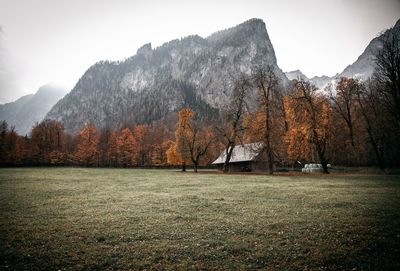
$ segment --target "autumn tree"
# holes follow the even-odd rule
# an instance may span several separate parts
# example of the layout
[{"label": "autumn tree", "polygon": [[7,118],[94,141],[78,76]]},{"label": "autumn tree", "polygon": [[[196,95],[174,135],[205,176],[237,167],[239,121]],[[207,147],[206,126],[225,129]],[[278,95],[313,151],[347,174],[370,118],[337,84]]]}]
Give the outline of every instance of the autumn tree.
[{"label": "autumn tree", "polygon": [[110,165],[110,161],[108,155],[108,147],[110,143],[111,135],[113,131],[110,127],[103,127],[99,132],[99,140],[98,144],[99,158],[99,166],[108,166]]},{"label": "autumn tree", "polygon": [[75,159],[81,164],[85,166],[98,166],[98,155],[99,153],[98,148],[98,144],[99,138],[96,127],[91,124],[86,124],[83,130],[79,134],[79,142],[77,146],[77,150],[75,153]]},{"label": "autumn tree", "polygon": [[117,138],[118,136],[116,132],[115,131],[111,131],[108,141],[107,148],[107,156],[108,164],[113,167],[117,167],[120,165],[119,162],[119,155],[117,143]]},{"label": "autumn tree", "polygon": [[149,163],[156,166],[161,166],[167,164],[167,157],[166,153],[167,151],[173,143],[171,139],[173,136],[168,130],[163,122],[155,122],[150,126],[149,133],[149,144],[152,146],[149,150]]},{"label": "autumn tree", "polygon": [[6,141],[6,155],[5,160],[8,165],[19,165],[22,159],[22,151],[20,143],[19,137],[14,128],[15,127],[11,127],[11,128],[7,134]]},{"label": "autumn tree", "polygon": [[189,159],[194,165],[194,171],[197,172],[200,161],[203,156],[205,156],[210,146],[213,142],[214,136],[211,129],[201,129],[201,125],[195,118],[195,112],[188,108],[183,108],[185,109],[180,110],[178,114],[179,117],[178,124],[175,134],[177,147],[176,148],[178,154],[182,161],[184,166]]},{"label": "autumn tree", "polygon": [[316,151],[324,173],[328,173],[326,152],[329,141],[331,124],[332,125],[330,117],[331,113],[329,103],[326,97],[317,93],[317,88],[308,82],[302,80],[298,81],[296,79],[294,86],[294,93],[285,99],[285,106],[287,113],[289,128],[286,137],[288,144],[288,153],[290,157],[297,159],[301,155],[306,155],[309,157],[310,153],[314,150]]},{"label": "autumn tree", "polygon": [[134,138],[137,143],[138,147],[135,157],[135,164],[140,166],[144,166],[147,165],[150,159],[149,158],[151,147],[152,149],[151,139],[149,136],[149,132],[150,128],[149,125],[141,124],[142,125],[138,125],[133,128],[133,132]]},{"label": "autumn tree", "polygon": [[354,127],[356,108],[355,106],[356,102],[357,93],[360,87],[360,83],[358,79],[342,77],[337,83],[335,90],[334,91],[332,85],[328,86],[327,91],[328,89],[329,98],[333,105],[333,108],[335,111],[345,123],[348,131],[348,136],[352,147],[355,148],[355,135]]},{"label": "autumn tree", "polygon": [[8,127],[8,123],[5,121],[1,121],[0,126],[0,158],[1,164],[5,164],[7,153],[7,145]]},{"label": "autumn tree", "polygon": [[221,142],[225,149],[225,160],[223,166],[223,171],[226,172],[229,170],[229,162],[231,158],[233,151],[235,145],[239,144],[243,144],[243,138],[245,130],[246,129],[243,122],[243,118],[247,110],[246,100],[248,93],[252,87],[250,79],[245,75],[243,74],[235,81],[230,103],[228,105],[221,113],[221,120],[219,125],[215,126],[215,130],[220,142]]},{"label": "autumn tree", "polygon": [[49,120],[47,119],[33,127],[31,134],[31,138],[32,158],[35,162],[43,165],[50,164],[57,165],[64,164],[65,160],[65,146],[64,131],[64,127],[62,123],[54,120]]},{"label": "autumn tree", "polygon": [[386,166],[386,161],[385,157],[389,147],[385,143],[388,141],[388,133],[391,129],[390,118],[394,116],[387,111],[386,101],[382,100],[384,99],[380,94],[378,89],[377,82],[373,80],[369,80],[365,86],[357,90],[357,100],[365,127],[365,129],[367,136],[367,140],[371,145],[376,158],[377,163],[380,169],[384,169]]},{"label": "autumn tree", "polygon": [[178,148],[177,142],[173,142],[167,150],[166,152],[167,160],[168,164],[170,165],[179,166],[177,165],[182,165],[182,171],[186,171],[185,165],[186,167],[186,162],[184,161],[183,160],[180,155],[177,148]]},{"label": "autumn tree", "polygon": [[173,144],[174,142],[171,140],[167,138],[166,138],[160,143],[162,144],[158,143],[154,146],[151,156],[151,159],[152,165],[161,166],[166,165],[168,162],[168,157],[167,152]]},{"label": "autumn tree", "polygon": [[116,140],[116,144],[119,156],[120,162],[123,167],[129,167],[133,165],[136,149],[137,151],[137,145],[133,136],[129,128],[125,128],[117,138]]},{"label": "autumn tree", "polygon": [[258,67],[254,70],[252,75],[253,83],[258,92],[257,98],[259,107],[257,112],[253,113],[252,121],[248,121],[250,129],[248,131],[259,135],[259,139],[263,144],[263,151],[265,151],[268,161],[268,165],[269,173],[272,174],[274,170],[274,165],[275,155],[279,145],[282,145],[280,140],[283,136],[285,132],[285,126],[286,128],[284,113],[285,115],[282,91],[279,87],[279,79],[276,75],[273,67],[269,65],[264,67]]}]

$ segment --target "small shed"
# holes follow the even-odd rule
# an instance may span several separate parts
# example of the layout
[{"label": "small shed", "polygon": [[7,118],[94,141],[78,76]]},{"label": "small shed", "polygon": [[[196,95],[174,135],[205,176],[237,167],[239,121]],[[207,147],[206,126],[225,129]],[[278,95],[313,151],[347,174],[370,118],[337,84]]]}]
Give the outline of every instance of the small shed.
[{"label": "small shed", "polygon": [[[269,172],[267,155],[266,155],[263,143],[257,142],[259,143],[252,143],[248,144],[236,145],[233,150],[232,155],[229,162],[229,172],[246,172],[244,171],[253,172]],[[223,165],[225,161],[226,157],[226,150],[224,150],[216,160],[211,164],[216,166],[218,170],[223,170]]]}]

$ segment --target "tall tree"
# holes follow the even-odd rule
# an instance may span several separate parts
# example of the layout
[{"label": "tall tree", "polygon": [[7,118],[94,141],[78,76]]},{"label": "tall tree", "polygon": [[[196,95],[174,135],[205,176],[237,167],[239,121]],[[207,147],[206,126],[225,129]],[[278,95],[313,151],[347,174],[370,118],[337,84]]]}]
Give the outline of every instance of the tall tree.
[{"label": "tall tree", "polygon": [[235,145],[239,144],[243,144],[243,138],[245,130],[246,129],[243,122],[243,118],[247,110],[246,100],[248,93],[252,86],[249,77],[243,74],[235,81],[230,103],[221,113],[221,121],[220,125],[215,126],[215,129],[220,142],[222,143],[225,149],[225,160],[223,166],[223,171],[225,172],[229,171],[229,164],[233,151]]},{"label": "tall tree", "polygon": [[107,156],[109,165],[113,167],[117,167],[120,166],[119,158],[119,154],[117,144],[117,134],[115,131],[111,131],[107,146]]},{"label": "tall tree", "polygon": [[252,76],[254,84],[258,91],[258,98],[259,110],[254,120],[263,120],[263,124],[255,126],[260,130],[258,132],[262,134],[263,148],[267,156],[269,173],[272,174],[274,170],[275,150],[278,146],[274,139],[282,136],[285,131],[281,129],[286,126],[279,125],[279,122],[285,123],[284,112],[282,105],[283,103],[283,95],[279,88],[279,79],[276,75],[272,66],[269,65],[264,67],[262,66],[255,69]]},{"label": "tall tree", "polygon": [[108,147],[110,143],[111,135],[113,131],[110,127],[105,127],[100,130],[99,135],[99,141],[98,145],[99,153],[99,165],[102,166],[110,166],[110,162],[108,154]]},{"label": "tall tree", "polygon": [[390,118],[393,114],[384,114],[387,109],[384,99],[380,94],[376,85],[377,82],[373,80],[369,80],[366,87],[359,88],[357,92],[357,100],[363,120],[364,120],[365,127],[368,137],[368,141],[371,145],[375,154],[377,163],[380,169],[386,168],[385,155],[387,151],[385,147],[385,143],[387,140],[387,134],[389,126],[385,125],[387,121],[386,117]]},{"label": "tall tree", "polygon": [[[299,150],[298,144],[300,144],[303,153],[306,145],[309,151],[311,146],[316,151],[324,173],[328,173],[326,152],[330,134],[330,129],[332,124],[330,118],[331,115],[329,103],[326,97],[317,93],[317,88],[308,82],[302,80],[298,81],[296,79],[294,86],[294,93],[286,99],[286,105],[289,124],[289,130],[287,136],[289,152],[292,156],[297,157],[289,150]],[[294,145],[298,147],[293,147]]]},{"label": "tall tree", "polygon": [[7,153],[7,139],[8,129],[8,125],[6,121],[1,121],[0,124],[0,158],[1,164],[5,164]]},{"label": "tall tree", "polygon": [[378,83],[377,87],[383,98],[383,100],[388,108],[396,118],[398,127],[400,127],[400,28],[394,28],[382,39],[382,47],[377,55],[376,60],[375,78]]},{"label": "tall tree", "polygon": [[117,137],[116,142],[117,147],[119,155],[121,165],[124,167],[128,167],[132,166],[134,161],[135,153],[137,150],[137,145],[133,136],[129,128],[126,128],[120,132],[122,133]]},{"label": "tall tree", "polygon": [[98,155],[99,153],[98,148],[98,144],[99,138],[96,127],[91,124],[86,124],[83,130],[79,134],[79,141],[75,155],[76,160],[81,164],[85,166],[98,166]]},{"label": "tall tree", "polygon": [[175,166],[182,165],[182,171],[186,171],[185,164],[186,166],[186,164],[181,157],[178,151],[178,149],[177,142],[173,142],[170,146],[166,152],[167,157],[167,161],[169,165],[173,165]]},{"label": "tall tree", "polygon": [[141,124],[143,125],[138,125],[134,127],[133,131],[133,135],[138,147],[137,150],[135,157],[135,164],[140,166],[144,166],[149,164],[150,160],[150,155],[152,147],[152,139],[150,133],[150,127],[149,125]]},{"label": "tall tree", "polygon": [[179,112],[178,117],[179,115],[178,126],[176,132],[176,136],[177,150],[179,155],[184,163],[184,165],[188,159],[193,163],[194,167],[194,171],[197,173],[201,158],[205,156],[214,139],[214,136],[210,129],[201,129],[201,124],[195,120],[195,114],[192,110],[188,108],[184,108]]},{"label": "tall tree", "polygon": [[63,123],[52,120],[45,120],[33,127],[31,134],[32,141],[31,143],[32,151],[32,155],[35,162],[42,165],[53,164],[59,165],[64,164],[65,160],[65,149],[64,128]]},{"label": "tall tree", "polygon": [[327,90],[328,90],[330,100],[333,104],[333,108],[335,111],[345,123],[348,131],[348,136],[352,147],[355,148],[355,135],[354,126],[356,109],[355,106],[357,93],[360,87],[360,83],[358,79],[342,77],[337,84],[334,92],[332,85],[328,86]]}]

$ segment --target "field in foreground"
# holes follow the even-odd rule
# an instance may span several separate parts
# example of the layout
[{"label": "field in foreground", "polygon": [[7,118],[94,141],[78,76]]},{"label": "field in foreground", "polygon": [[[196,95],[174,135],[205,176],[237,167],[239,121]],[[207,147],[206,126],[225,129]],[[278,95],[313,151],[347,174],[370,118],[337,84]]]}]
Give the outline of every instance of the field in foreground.
[{"label": "field in foreground", "polygon": [[125,270],[162,269],[185,270],[189,269],[234,270],[251,269],[296,270],[400,270],[400,176],[255,176],[184,173],[168,170],[111,169],[48,168],[25,169],[0,169],[0,270]]}]

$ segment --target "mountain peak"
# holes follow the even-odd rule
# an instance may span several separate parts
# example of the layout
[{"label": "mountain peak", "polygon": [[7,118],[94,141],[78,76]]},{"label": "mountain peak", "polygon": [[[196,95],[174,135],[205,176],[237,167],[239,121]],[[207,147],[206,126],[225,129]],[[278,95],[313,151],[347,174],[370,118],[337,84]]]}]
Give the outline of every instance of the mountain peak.
[{"label": "mountain peak", "polygon": [[216,41],[223,40],[231,36],[235,36],[239,34],[240,33],[242,33],[242,37],[244,35],[249,36],[253,35],[256,33],[266,34],[266,36],[269,40],[265,24],[261,19],[254,18],[248,20],[233,27],[226,29],[218,31],[214,33],[207,37],[207,40],[212,41]]},{"label": "mountain peak", "polygon": [[260,26],[265,28],[265,23],[262,19],[258,18],[252,18],[236,26],[247,25],[252,26],[252,27],[256,26]]},{"label": "mountain peak", "polygon": [[285,72],[285,74],[289,80],[299,79],[299,78],[303,80],[308,80],[307,76],[302,73],[299,69],[296,70],[288,72]]},{"label": "mountain peak", "polygon": [[400,19],[398,20],[397,21],[394,26],[393,29],[400,29]]},{"label": "mountain peak", "polygon": [[141,55],[150,53],[152,50],[152,48],[151,43],[146,43],[137,50],[137,55]]},{"label": "mountain peak", "polygon": [[67,91],[65,89],[58,87],[54,87],[51,85],[44,85],[39,88],[35,94],[30,94],[22,97],[14,102],[3,105],[0,105],[0,120],[6,120],[10,126],[15,126],[17,132],[22,135],[28,134],[34,124],[43,120],[44,116],[59,99],[62,98]]},{"label": "mountain peak", "polygon": [[382,48],[383,43],[382,42],[387,39],[392,35],[400,35],[400,18],[393,27],[388,29],[383,32],[377,37],[371,40],[371,42],[367,46],[364,51],[353,64],[347,66],[340,75],[340,77],[356,77],[360,78],[364,80],[372,75],[376,66],[375,62],[376,60],[376,56]]}]

